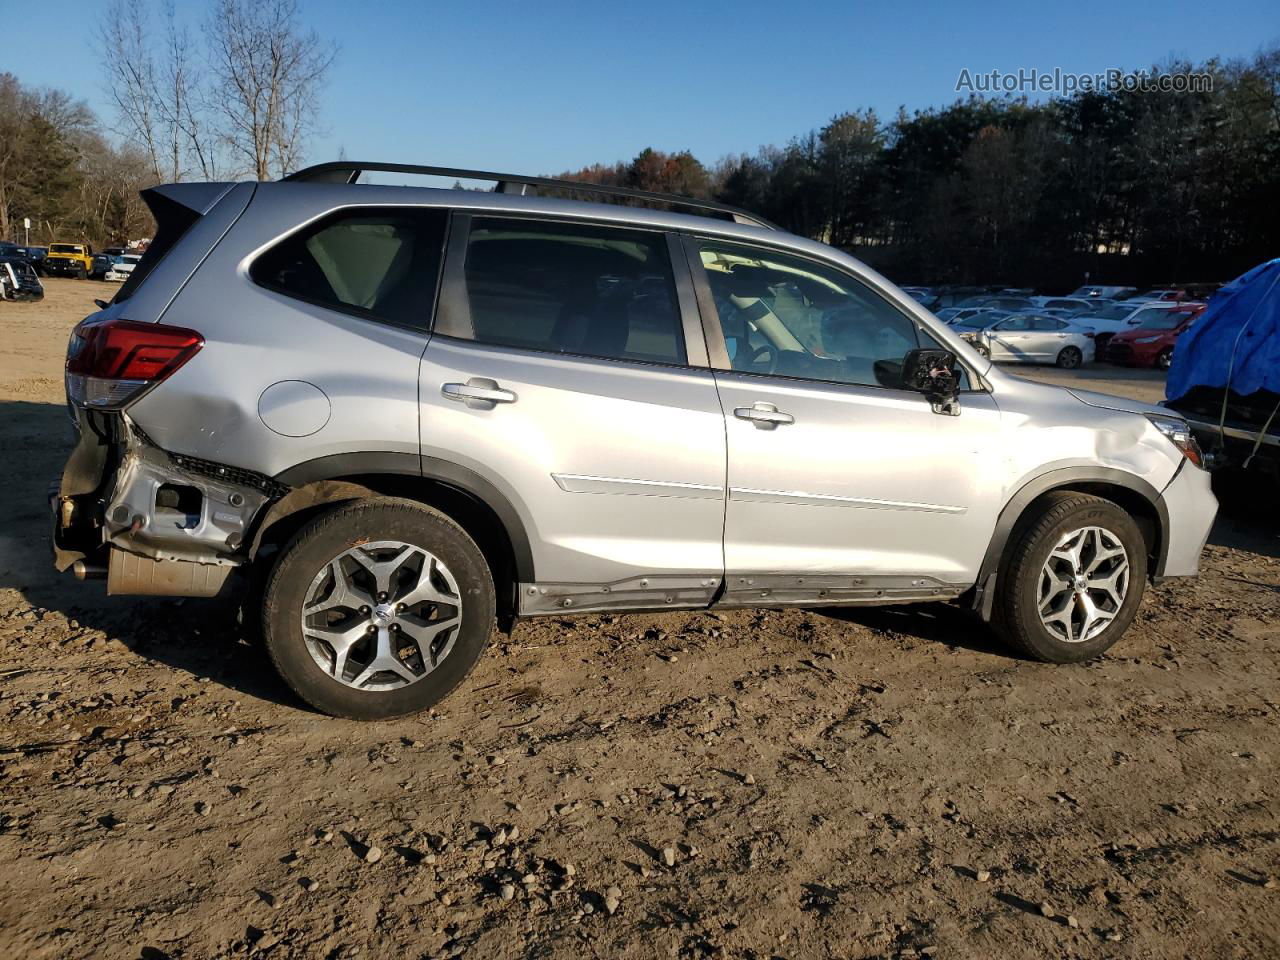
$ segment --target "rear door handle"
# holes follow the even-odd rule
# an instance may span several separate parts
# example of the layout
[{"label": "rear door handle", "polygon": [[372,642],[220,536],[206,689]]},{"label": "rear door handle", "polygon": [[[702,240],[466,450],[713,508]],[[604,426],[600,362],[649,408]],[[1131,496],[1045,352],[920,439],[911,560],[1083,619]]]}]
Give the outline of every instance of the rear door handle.
[{"label": "rear door handle", "polygon": [[498,403],[515,403],[518,397],[514,392],[501,388],[496,381],[488,378],[472,377],[465,383],[444,383],[440,391],[445,398],[466,404],[471,409],[493,409]]},{"label": "rear door handle", "polygon": [[750,407],[741,407],[733,409],[735,417],[752,422],[759,429],[774,429],[779,425],[794,424],[795,418],[791,415],[778,411],[775,404],[757,401]]}]

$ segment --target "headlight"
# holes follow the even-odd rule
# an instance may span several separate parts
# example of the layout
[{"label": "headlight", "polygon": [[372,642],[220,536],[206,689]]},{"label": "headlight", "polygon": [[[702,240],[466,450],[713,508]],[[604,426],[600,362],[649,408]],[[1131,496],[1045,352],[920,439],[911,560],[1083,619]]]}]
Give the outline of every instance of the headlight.
[{"label": "headlight", "polygon": [[1150,422],[1169,439],[1172,444],[1180,450],[1185,457],[1197,467],[1201,467],[1203,459],[1201,450],[1187,422],[1180,419],[1155,415],[1147,415]]},{"label": "headlight", "polygon": [[1140,338],[1136,338],[1133,342],[1139,344],[1147,344],[1156,342],[1163,338],[1158,334],[1157,336],[1152,336]]}]

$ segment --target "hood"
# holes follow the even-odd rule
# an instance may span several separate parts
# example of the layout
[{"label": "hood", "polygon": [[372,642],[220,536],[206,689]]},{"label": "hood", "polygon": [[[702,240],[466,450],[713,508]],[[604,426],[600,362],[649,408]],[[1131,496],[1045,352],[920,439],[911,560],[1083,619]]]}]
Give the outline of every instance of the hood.
[{"label": "hood", "polygon": [[1170,417],[1170,412],[1165,408],[1155,405],[1092,391],[1082,390],[1068,386],[1065,390],[1082,403],[1096,408],[1145,415],[1156,415]]}]

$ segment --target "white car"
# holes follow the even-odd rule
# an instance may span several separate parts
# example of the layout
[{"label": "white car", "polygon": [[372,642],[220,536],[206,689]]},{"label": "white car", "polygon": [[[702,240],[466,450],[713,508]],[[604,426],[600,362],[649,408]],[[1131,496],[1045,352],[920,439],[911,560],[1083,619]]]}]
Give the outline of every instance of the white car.
[{"label": "white car", "polygon": [[1170,301],[1166,302],[1126,301],[1124,302],[1101,308],[1095,312],[1079,315],[1073,318],[1075,322],[1093,329],[1097,335],[1097,346],[1099,353],[1103,352],[1110,338],[1117,333],[1140,326],[1152,318],[1157,314],[1187,304]]},{"label": "white car", "polygon": [[140,255],[132,254],[123,254],[112,257],[112,264],[105,274],[104,279],[108,281],[124,281],[128,279],[136,265],[141,259]]},{"label": "white car", "polygon": [[[1012,314],[972,333],[963,334],[980,354],[996,362],[1017,362],[1039,364],[1052,364],[1065,369],[1074,369],[1096,358],[1094,332],[1088,327],[1070,320],[1046,314],[1029,312]],[[970,318],[969,324],[973,324],[977,318]]]}]

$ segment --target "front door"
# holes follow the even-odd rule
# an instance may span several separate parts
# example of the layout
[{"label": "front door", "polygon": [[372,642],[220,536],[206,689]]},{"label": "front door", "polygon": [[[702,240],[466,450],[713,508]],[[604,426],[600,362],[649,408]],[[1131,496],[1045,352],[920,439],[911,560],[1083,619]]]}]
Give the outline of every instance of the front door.
[{"label": "front door", "polygon": [[[671,258],[671,242],[666,233],[532,219],[455,216],[437,322],[422,362],[420,386],[422,454],[473,469],[511,501],[527,528],[536,576],[520,585],[521,612],[702,605],[710,601],[722,578],[725,448],[724,427],[713,375],[705,366],[705,348],[684,260]],[[696,337],[686,338],[686,321]]]},{"label": "front door", "polygon": [[759,604],[953,596],[973,583],[990,536],[999,499],[1000,459],[990,457],[1000,414],[986,392],[963,392],[959,417],[937,414],[925,397],[894,382],[903,356],[925,338],[911,317],[852,275],[831,265],[771,250],[709,240],[690,240],[691,262],[704,271],[704,313],[712,299],[730,368],[716,373],[728,438],[728,498],[724,533],[727,601]]}]

